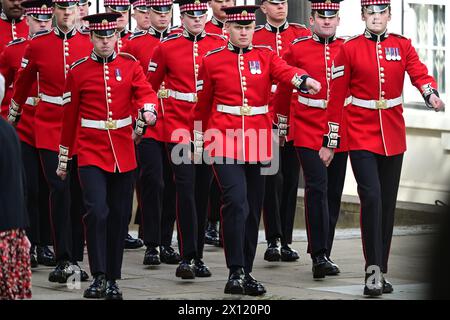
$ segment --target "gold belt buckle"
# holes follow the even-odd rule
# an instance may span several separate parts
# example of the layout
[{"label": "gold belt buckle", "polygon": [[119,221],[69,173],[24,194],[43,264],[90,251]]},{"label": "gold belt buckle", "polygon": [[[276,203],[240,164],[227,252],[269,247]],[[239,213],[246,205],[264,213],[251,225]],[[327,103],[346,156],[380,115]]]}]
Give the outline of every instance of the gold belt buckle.
[{"label": "gold belt buckle", "polygon": [[251,114],[251,106],[241,106],[240,109],[240,114],[243,116],[250,116]]},{"label": "gold belt buckle", "polygon": [[387,109],[387,100],[381,99],[383,100],[377,100],[376,103],[376,109]]},{"label": "gold belt buckle", "polygon": [[117,129],[117,121],[115,120],[109,120],[105,122],[106,129],[112,130]]},{"label": "gold belt buckle", "polygon": [[324,100],[323,107],[323,109],[327,109],[328,104],[328,100]]},{"label": "gold belt buckle", "polygon": [[197,94],[193,94],[193,102],[196,103],[198,102],[198,98]]},{"label": "gold belt buckle", "polygon": [[165,99],[169,97],[169,94],[168,89],[160,89],[158,92],[158,98]]}]

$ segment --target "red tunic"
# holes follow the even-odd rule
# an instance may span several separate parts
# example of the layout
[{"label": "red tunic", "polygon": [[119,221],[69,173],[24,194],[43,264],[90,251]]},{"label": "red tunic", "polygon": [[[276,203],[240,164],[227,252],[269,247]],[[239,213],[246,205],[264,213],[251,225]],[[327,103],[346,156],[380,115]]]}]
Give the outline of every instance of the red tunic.
[{"label": "red tunic", "polygon": [[[0,72],[5,78],[5,87],[9,86],[13,83],[21,64],[22,58],[29,40],[23,38],[19,38],[14,40],[5,48],[0,56]],[[30,96],[27,100],[28,103],[24,103],[22,114],[19,122],[16,128],[20,140],[32,146],[35,146],[34,122],[38,93],[38,85],[36,81],[31,85]]]},{"label": "red tunic", "polygon": [[121,120],[134,117],[138,109],[142,108],[147,104],[156,104],[158,98],[147,81],[140,65],[131,55],[124,53],[116,54],[104,59],[91,52],[90,57],[85,57],[74,64],[68,74],[65,91],[71,98],[70,102],[65,105],[62,130],[59,144],[69,149],[69,157],[73,156],[73,150],[76,142],[78,147],[78,166],[96,166],[108,172],[127,172],[136,168],[136,161],[134,143],[132,139],[132,123],[116,129],[100,129],[89,127],[82,123],[87,120],[100,121],[108,121]]},{"label": "red tunic", "polygon": [[[310,76],[321,83],[322,87],[321,91],[315,95],[311,95],[298,92],[293,94],[291,87],[287,87],[282,85],[278,85],[278,89],[274,97],[275,113],[287,117],[295,146],[299,147],[303,147],[318,151],[321,147],[323,142],[323,133],[327,128],[326,119],[327,115],[326,108],[326,103],[329,99],[331,80],[331,67],[334,60],[345,40],[338,38],[324,39],[314,34],[313,36],[300,38],[294,41],[290,48],[283,57],[286,62],[290,65],[305,69],[307,69]],[[337,151],[347,151],[346,129],[342,126],[341,135],[341,146]],[[309,104],[314,105],[319,102],[323,102],[322,107],[311,106],[303,99],[311,99]],[[299,101],[301,98],[303,102]]]},{"label": "red tunic", "polygon": [[163,130],[160,141],[177,143],[181,140],[176,136],[172,136],[175,130],[180,129],[189,134],[190,127],[189,120],[190,111],[194,107],[196,100],[196,82],[198,79],[198,72],[203,56],[208,52],[225,44],[225,40],[222,36],[211,34],[204,32],[195,37],[184,29],[183,33],[174,34],[166,38],[155,50],[149,68],[148,78],[155,91],[159,89],[164,79],[166,92],[177,92],[176,95],[183,95],[187,99],[182,99],[169,96],[162,101],[162,106],[164,115]]},{"label": "red tunic", "polygon": [[65,80],[71,64],[83,57],[89,55],[92,49],[92,45],[87,37],[77,32],[75,28],[65,35],[57,28],[41,33],[33,37],[25,51],[22,63],[22,67],[19,71],[14,86],[13,101],[22,107],[27,99],[30,95],[31,88],[30,84],[34,83],[39,75],[39,93],[62,100],[58,103],[44,102],[42,96],[38,104],[35,115],[35,126],[36,148],[41,149],[45,149],[57,152],[60,138],[62,117],[63,113],[63,97]]},{"label": "red tunic", "polygon": [[[406,71],[409,75],[413,84],[423,93],[436,87],[436,82],[428,73],[426,66],[421,62],[410,40],[400,35],[383,33],[380,37],[366,31],[366,33],[347,40],[335,60],[332,69],[332,84],[327,112],[328,116],[328,123],[341,124],[342,112],[345,98],[349,89],[354,103],[346,108],[348,128],[348,144],[349,150],[364,150],[383,155],[390,156],[403,153],[406,149],[406,132],[401,99]],[[384,101],[396,99],[395,106],[387,109],[370,109],[356,105],[355,98],[371,102],[375,105],[377,101],[381,101],[379,108],[385,105]]]},{"label": "red tunic", "polygon": [[[307,72],[290,66],[268,47],[254,46],[244,49],[239,49],[228,42],[228,45],[212,52],[204,58],[197,85],[198,95],[198,101],[192,113],[192,126],[195,121],[201,121],[202,128],[192,127],[197,131],[211,130],[205,136],[205,149],[211,157],[223,157],[241,160],[246,162],[265,161],[271,159],[272,121],[268,108],[270,88],[273,81],[280,82],[289,85],[296,74],[300,76]],[[250,112],[254,110],[259,110],[258,114],[246,115],[246,109]],[[244,114],[232,114],[233,110]],[[210,134],[215,136],[216,140],[212,139]],[[234,130],[227,134],[227,129]],[[207,141],[214,140],[212,144]],[[215,145],[217,149],[211,149]],[[249,110],[244,107],[251,107]]]}]

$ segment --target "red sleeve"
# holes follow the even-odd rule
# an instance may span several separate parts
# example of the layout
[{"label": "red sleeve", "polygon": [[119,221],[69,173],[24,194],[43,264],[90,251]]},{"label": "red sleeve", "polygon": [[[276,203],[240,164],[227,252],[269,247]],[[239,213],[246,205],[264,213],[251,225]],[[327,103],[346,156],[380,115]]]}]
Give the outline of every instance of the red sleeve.
[{"label": "red sleeve", "polygon": [[[195,106],[191,112],[191,134],[194,130],[199,131],[204,132],[208,122],[210,115],[213,103],[214,92],[214,88],[213,83],[210,77],[207,66],[208,62],[206,62],[204,57],[199,70],[199,74],[198,79],[196,84],[196,88],[198,100]],[[195,122],[200,122],[201,128],[196,125],[195,126]]]},{"label": "red sleeve", "polygon": [[12,100],[19,105],[19,110],[21,110],[21,107],[25,102],[29,95],[30,89],[32,88],[31,84],[37,81],[37,67],[35,63],[36,58],[34,56],[33,49],[33,45],[31,44],[27,46],[24,55],[23,59],[22,57],[21,67],[18,72],[14,85]]},{"label": "red sleeve", "polygon": [[293,88],[292,81],[295,75],[299,76],[307,75],[307,72],[305,70],[288,65],[286,61],[279,57],[271,50],[271,78],[277,82],[289,86]]},{"label": "red sleeve", "polygon": [[[292,89],[292,84],[279,83],[273,99],[274,103],[274,115],[273,119],[277,119],[276,115],[278,114],[286,118],[289,124],[290,107],[293,88]],[[288,50],[283,56],[283,60],[290,66],[294,66],[295,62],[293,55],[292,45]]]},{"label": "red sleeve", "polygon": [[163,81],[166,74],[166,64],[164,55],[161,45],[155,48],[153,56],[149,64],[148,68],[147,79],[151,84],[154,90],[158,91]]},{"label": "red sleeve", "polygon": [[147,80],[138,61],[136,61],[134,67],[133,82],[132,87],[133,85],[133,97],[136,104],[137,109],[141,109],[143,107],[147,104],[154,104],[156,109],[158,103],[158,99],[156,94],[152,87]]},{"label": "red sleeve", "polygon": [[7,88],[13,83],[14,79],[14,69],[11,64],[10,56],[8,55],[9,51],[9,50],[6,49],[1,53],[0,58],[0,72],[3,76],[5,79],[5,88]]},{"label": "red sleeve", "polygon": [[64,112],[60,142],[60,146],[62,146],[68,149],[69,153],[68,157],[71,158],[73,154],[73,148],[75,144],[75,140],[79,122],[79,112],[80,94],[78,88],[78,86],[75,81],[72,71],[69,71],[66,79],[66,83],[64,91],[64,95],[70,94],[70,101],[64,107]]},{"label": "red sleeve", "polygon": [[351,71],[351,67],[344,45],[336,57],[332,66],[331,74],[332,82],[331,80],[330,97],[327,109],[327,126],[329,131],[325,134],[324,147],[337,148],[339,144],[339,127],[341,122],[346,96],[348,95],[349,89]]}]

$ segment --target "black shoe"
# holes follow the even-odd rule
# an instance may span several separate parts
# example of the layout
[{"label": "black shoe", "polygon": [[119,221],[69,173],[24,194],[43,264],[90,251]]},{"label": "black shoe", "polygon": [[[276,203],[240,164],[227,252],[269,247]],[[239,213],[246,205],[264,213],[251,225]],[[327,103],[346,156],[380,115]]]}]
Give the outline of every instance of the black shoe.
[{"label": "black shoe", "polygon": [[33,244],[30,248],[30,264],[31,268],[35,268],[38,267],[38,264],[36,252],[36,246],[34,245]]},{"label": "black shoe", "polygon": [[48,246],[37,246],[36,250],[37,256],[37,260],[38,264],[44,265],[47,266],[55,266],[57,265],[54,253],[50,250]]},{"label": "black shoe", "polygon": [[245,274],[244,281],[244,293],[245,295],[258,296],[262,295],[266,293],[266,291],[265,287],[250,274]]},{"label": "black shoe", "polygon": [[105,297],[106,291],[106,281],[105,276],[106,275],[103,274],[95,276],[92,282],[89,287],[85,290],[83,296],[84,298],[95,299],[100,299]]},{"label": "black shoe", "polygon": [[211,275],[211,273],[209,269],[202,260],[198,259],[196,259],[194,264],[195,276],[198,277],[210,277]]},{"label": "black shoe", "polygon": [[160,261],[167,264],[177,264],[181,261],[181,257],[172,247],[168,246],[160,246]]},{"label": "black shoe", "polygon": [[194,266],[192,265],[190,260],[182,260],[176,270],[176,277],[180,277],[183,279],[195,279],[195,275]]},{"label": "black shoe", "polygon": [[280,248],[278,242],[278,240],[268,241],[268,247],[265,252],[264,256],[264,260],[271,262],[280,261],[281,257]]},{"label": "black shoe", "polygon": [[371,274],[366,273],[365,276],[365,285],[364,289],[363,294],[367,296],[374,297],[381,296],[383,292],[383,285],[381,281],[382,276],[379,277],[379,279],[376,279],[376,275],[372,280],[373,281],[368,281],[369,276],[373,275]]},{"label": "black shoe", "polygon": [[327,259],[329,263],[327,267],[326,277],[327,276],[331,276],[338,275],[340,272],[339,266],[333,262],[333,261],[328,258]]},{"label": "black shoe", "polygon": [[135,239],[129,234],[128,233],[125,239],[125,249],[137,249],[143,247],[144,244],[142,240],[138,238],[136,239]]},{"label": "black shoe", "polygon": [[312,265],[313,278],[316,279],[325,278],[326,274],[330,272],[331,272],[333,268],[331,264],[326,258],[327,257],[323,254],[312,258],[313,266]]},{"label": "black shoe", "polygon": [[105,296],[106,300],[123,300],[123,296],[116,281],[114,280],[108,280],[107,283],[106,291],[106,295]]},{"label": "black shoe", "polygon": [[297,251],[291,248],[287,245],[281,247],[281,260],[287,262],[291,262],[295,261],[299,259],[299,256]]},{"label": "black shoe", "polygon": [[60,261],[55,268],[49,275],[48,281],[49,280],[51,282],[66,283],[68,278],[75,274],[75,272],[68,261]]},{"label": "black shoe", "polygon": [[242,268],[239,268],[239,269],[231,273],[230,272],[229,278],[226,284],[224,291],[225,294],[239,294],[243,295],[245,291],[244,290],[244,272]]},{"label": "black shoe", "polygon": [[144,256],[143,264],[146,265],[157,265],[161,264],[161,263],[158,250],[154,247],[149,246],[146,250]]},{"label": "black shoe", "polygon": [[79,278],[81,282],[84,282],[89,281],[89,276],[86,271],[82,270],[80,266],[79,266],[77,262],[73,262],[71,265],[72,269],[74,270],[75,274],[79,274]]},{"label": "black shoe", "polygon": [[385,279],[384,275],[382,275],[381,281],[383,288],[383,294],[389,294],[393,292],[394,291],[393,287],[391,283]]},{"label": "black shoe", "polygon": [[219,237],[218,226],[218,222],[208,222],[207,229],[206,227],[205,234],[205,242],[206,244],[218,246],[219,244]]}]

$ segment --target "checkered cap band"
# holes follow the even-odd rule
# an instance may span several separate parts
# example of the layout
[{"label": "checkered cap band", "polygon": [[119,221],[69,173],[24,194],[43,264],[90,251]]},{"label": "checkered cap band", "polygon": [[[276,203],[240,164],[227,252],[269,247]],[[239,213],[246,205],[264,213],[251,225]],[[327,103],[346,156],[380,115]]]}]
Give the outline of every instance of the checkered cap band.
[{"label": "checkered cap band", "polygon": [[55,3],[62,3],[73,2],[77,2],[78,4],[78,0],[52,0],[54,4]]},{"label": "checkered cap band", "polygon": [[173,0],[147,0],[146,2],[147,6],[168,6],[173,5]]},{"label": "checkered cap band", "polygon": [[139,0],[137,1],[136,1],[132,4],[133,8],[138,7],[142,7],[142,6],[146,7],[147,5],[147,4],[146,0]]},{"label": "checkered cap band", "polygon": [[104,0],[104,6],[129,6],[130,4],[129,0]]},{"label": "checkered cap band", "polygon": [[256,15],[253,13],[248,13],[244,15],[242,14],[233,14],[227,15],[227,16],[226,20],[231,22],[234,21],[252,21],[256,20]]},{"label": "checkered cap band", "polygon": [[209,10],[208,9],[207,3],[199,3],[197,4],[194,3],[190,4],[180,5],[180,12],[193,11]]},{"label": "checkered cap band", "polygon": [[387,5],[391,4],[391,1],[389,0],[361,0],[361,6],[376,5]]},{"label": "checkered cap band", "polygon": [[340,4],[338,3],[312,3],[311,5],[311,9],[314,10],[336,10],[336,11],[340,9]]},{"label": "checkered cap band", "polygon": [[25,14],[29,15],[33,14],[44,15],[52,15],[53,13],[53,7],[47,8],[49,7],[41,8],[34,7],[30,8],[25,8]]},{"label": "checkered cap band", "polygon": [[116,29],[117,27],[117,23],[116,21],[112,22],[108,22],[105,20],[104,22],[98,23],[89,23],[89,30],[94,31],[100,31],[105,30]]}]

